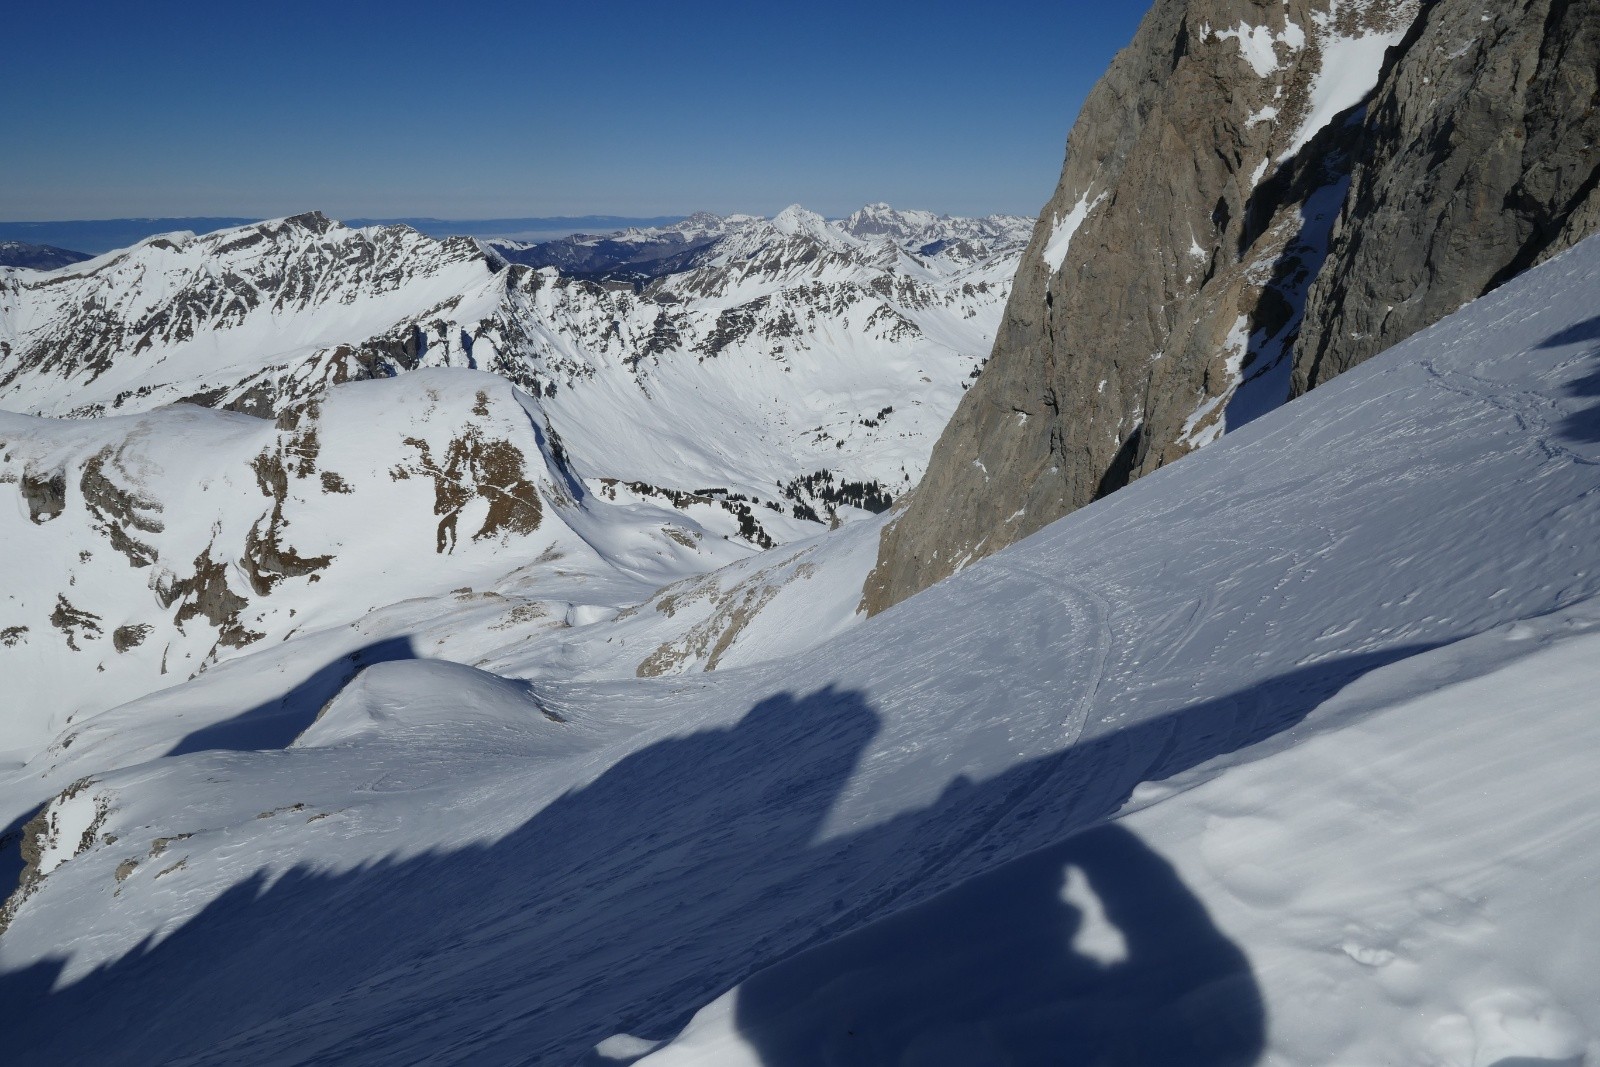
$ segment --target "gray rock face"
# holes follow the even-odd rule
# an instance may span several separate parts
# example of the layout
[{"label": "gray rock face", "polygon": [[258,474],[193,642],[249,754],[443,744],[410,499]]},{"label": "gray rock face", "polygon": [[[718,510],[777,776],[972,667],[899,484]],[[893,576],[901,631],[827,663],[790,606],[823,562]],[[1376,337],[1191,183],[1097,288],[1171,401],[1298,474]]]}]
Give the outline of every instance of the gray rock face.
[{"label": "gray rock face", "polygon": [[1333,231],[1332,255],[1310,291],[1305,328],[1296,347],[1292,394],[1298,395],[1388,348],[1600,228],[1600,4],[1592,0],[1525,0],[1502,4],[1437,3],[1419,19],[1407,47],[1370,106],[1351,187]]},{"label": "gray rock face", "polygon": [[1600,0],[1530,0],[1486,6],[1479,0],[1159,0],[1088,99],[1070,137],[1062,178],[1033,232],[990,361],[942,435],[924,479],[885,532],[862,606],[874,613],[1280,405],[1292,395],[1397,342],[1595,227],[1595,39]]}]

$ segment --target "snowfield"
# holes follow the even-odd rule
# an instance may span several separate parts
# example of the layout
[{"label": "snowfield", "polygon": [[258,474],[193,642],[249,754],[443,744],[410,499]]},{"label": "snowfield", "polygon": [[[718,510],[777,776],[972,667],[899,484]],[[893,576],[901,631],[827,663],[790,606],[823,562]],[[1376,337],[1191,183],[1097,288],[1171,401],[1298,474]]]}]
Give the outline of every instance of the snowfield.
[{"label": "snowfield", "polygon": [[[1600,319],[1600,240],[1590,239],[1384,355],[873,619],[855,624],[852,597],[875,546],[873,519],[687,580],[620,612],[515,576],[542,543],[464,541],[482,519],[460,514],[455,555],[416,554],[448,570],[413,599],[374,607],[362,592],[380,576],[299,578],[312,625],[241,648],[193,678],[61,726],[40,751],[20,750],[0,781],[0,816],[25,833],[6,855],[30,862],[0,922],[0,1009],[12,1063],[483,1063],[707,1065],[1248,1064],[1578,1065],[1600,1059],[1600,814]],[[594,545],[609,513],[569,489],[553,450],[527,448],[524,468],[549,503],[531,537]],[[472,406],[479,375],[452,368],[334,391],[326,406],[431,386]],[[677,665],[737,656],[745,636],[758,643],[711,674],[642,671],[617,645],[670,647]],[[37,669],[12,675],[10,722],[26,720],[58,679]],[[486,406],[506,434],[543,431],[509,387]],[[547,621],[524,635],[499,601],[521,588]],[[335,521],[285,510],[302,557]],[[47,486],[25,499],[20,478],[0,486],[19,518],[56,503]],[[67,448],[53,432],[7,425],[7,449]],[[217,443],[194,462],[224,464],[226,434],[265,433],[217,415]],[[644,582],[675,541],[639,549],[629,579]],[[421,496],[422,521],[393,536],[435,538],[440,517]],[[728,615],[698,641],[678,626],[680,601],[692,620]],[[12,552],[7,575],[38,566],[40,548]],[[383,493],[413,491],[368,463]]]}]

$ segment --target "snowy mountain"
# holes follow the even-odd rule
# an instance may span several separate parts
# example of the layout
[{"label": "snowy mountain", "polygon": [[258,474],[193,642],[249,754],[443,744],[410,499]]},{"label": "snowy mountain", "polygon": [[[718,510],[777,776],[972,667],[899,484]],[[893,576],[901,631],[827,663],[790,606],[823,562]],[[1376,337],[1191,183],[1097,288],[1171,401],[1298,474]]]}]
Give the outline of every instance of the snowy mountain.
[{"label": "snowy mountain", "polygon": [[32,244],[11,240],[0,240],[0,267],[24,268],[34,270],[50,270],[80,262],[90,258],[87,254],[47,245]]},{"label": "snowy mountain", "polygon": [[882,240],[939,265],[972,264],[1016,252],[1026,245],[1033,221],[1022,217],[996,215],[978,219],[957,218],[918,210],[900,211],[878,202],[832,223],[795,205],[770,221],[749,215],[718,216],[701,212],[673,225],[654,228],[634,228],[602,236],[585,234],[537,244],[492,242],[493,249],[509,261],[537,267],[555,266],[567,273],[644,282],[729,255],[728,239],[738,237],[741,245],[772,240],[774,229],[793,237],[802,227],[820,246],[834,252]]},{"label": "snowy mountain", "polygon": [[[170,234],[50,275],[0,277],[0,406],[33,414],[87,416],[144,411],[179,400],[269,417],[319,397],[330,385],[438,366],[481,368],[502,375],[528,392],[580,476],[593,490],[671,499],[710,496],[746,516],[744,540],[762,548],[883,507],[919,476],[929,448],[989,347],[1021,245],[1019,226],[933,218],[914,233],[987,233],[981,255],[912,253],[887,237],[863,239],[796,207],[775,218],[696,219],[646,236],[720,233],[683,270],[654,278],[642,291],[504,263],[498,253],[466,238],[438,242],[401,227],[352,230],[313,214],[196,237]],[[625,231],[614,243],[641,242],[644,231]]]},{"label": "snowy mountain", "polygon": [[490,241],[491,247],[509,262],[535,267],[557,267],[567,274],[645,280],[685,268],[694,256],[738,228],[764,221],[752,216],[736,215],[725,217],[701,211],[679,222],[658,227],[634,227],[602,235],[585,233],[543,242]]},{"label": "snowy mountain", "polygon": [[535,244],[336,223],[314,213],[200,235],[177,232],[49,272],[0,267],[0,1008],[8,1064],[620,1064],[648,1067],[1149,1067],[1580,1067],[1600,1063],[1600,825],[1594,755],[1600,748],[1600,246],[1595,144],[1600,1],[1158,0],[1079,116],[1057,191],[1038,219],[959,219],[874,204],[836,220],[795,205],[770,218],[701,215]]},{"label": "snowy mountain", "polygon": [[[394,1062],[734,1064],[1065,1063],[1581,1063],[1600,1055],[1591,936],[1600,926],[1593,764],[1600,581],[1595,295],[1600,289],[1600,241],[1587,241],[1330,384],[867,621],[836,630],[850,595],[806,618],[785,657],[695,677],[587,677],[508,635],[487,574],[505,552],[441,563],[478,568],[471,591],[420,596],[282,641],[259,641],[192,679],[73,723],[37,754],[19,756],[0,791],[27,864],[0,937],[0,1001],[15,1062]],[[391,393],[439,388],[440,402],[475,405],[484,375],[453,369],[339,386],[325,397],[316,463],[396,508],[424,508],[453,445],[426,437],[407,479],[360,475],[363,441],[427,410]],[[478,439],[517,442],[542,512],[532,537],[566,538],[586,504],[562,499],[562,460],[539,442],[527,400],[503,385],[484,402]],[[207,447],[187,450],[195,493],[226,494],[200,467],[269,443],[253,419],[179,409],[150,415],[208,421]],[[879,519],[774,554],[799,585],[850,571]],[[33,425],[7,431],[13,457],[95,446]],[[286,536],[334,524],[342,493],[312,501],[301,487]],[[621,639],[643,620],[572,612],[564,629]],[[337,559],[303,597],[353,589]],[[494,506],[487,498],[456,522],[457,546]],[[35,569],[50,546],[31,540],[7,566]],[[731,287],[762,275],[719,267]],[[123,433],[104,419],[70,433]]]},{"label": "snowy mountain", "polygon": [[[977,266],[922,258],[885,239],[862,240],[798,207],[772,219],[719,220],[723,237],[694,268],[659,278],[642,293],[505,263],[468,238],[438,242],[402,227],[353,230],[313,214],[199,236],[169,235],[65,270],[0,277],[0,395],[40,415],[0,414],[0,485],[14,486],[21,506],[0,512],[0,532],[28,565],[10,578],[0,610],[0,670],[55,681],[0,724],[0,750],[32,752],[80,720],[204,671],[255,646],[353,622],[391,603],[467,589],[537,669],[602,678],[698,671],[775,655],[795,645],[793,603],[820,585],[810,539],[833,526],[869,519],[914,479],[992,333],[1019,244],[1000,233]],[[615,641],[575,625],[628,612]],[[843,569],[858,586],[870,561],[861,553],[833,553]],[[793,545],[777,558],[752,556],[776,544]],[[837,629],[854,614],[841,600]]]}]

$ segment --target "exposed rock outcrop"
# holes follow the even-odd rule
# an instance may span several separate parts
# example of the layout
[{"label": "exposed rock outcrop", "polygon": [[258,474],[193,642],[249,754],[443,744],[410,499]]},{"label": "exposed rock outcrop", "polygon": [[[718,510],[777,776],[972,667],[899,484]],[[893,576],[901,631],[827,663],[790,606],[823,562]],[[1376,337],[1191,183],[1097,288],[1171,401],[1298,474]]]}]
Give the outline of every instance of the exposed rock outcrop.
[{"label": "exposed rock outcrop", "polygon": [[1160,0],[1090,96],[1071,134],[1062,177],[1025,253],[991,358],[937,444],[926,475],[884,534],[878,565],[866,584],[862,607],[874,613],[1241,425],[1398,341],[1596,228],[1595,62],[1600,0],[1526,0],[1489,9],[1469,0]]},{"label": "exposed rock outcrop", "polygon": [[1349,195],[1334,226],[1330,261],[1311,288],[1304,329],[1296,346],[1293,391],[1296,396],[1381,352],[1600,228],[1600,4],[1590,0],[1528,0],[1494,5],[1441,2],[1429,7],[1370,106]]}]

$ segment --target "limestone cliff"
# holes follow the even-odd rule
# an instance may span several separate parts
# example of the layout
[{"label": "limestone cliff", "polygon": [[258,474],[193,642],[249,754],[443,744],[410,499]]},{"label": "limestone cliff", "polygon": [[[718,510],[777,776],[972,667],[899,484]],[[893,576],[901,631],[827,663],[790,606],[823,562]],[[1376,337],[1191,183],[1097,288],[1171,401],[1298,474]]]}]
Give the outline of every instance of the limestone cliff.
[{"label": "limestone cliff", "polygon": [[862,605],[874,613],[1237,427],[1405,337],[1596,227],[1595,81],[1600,0],[1159,0],[1091,94],[1071,132],[1061,181],[1034,228],[989,363],[944,431],[923,480],[885,532]]},{"label": "limestone cliff", "polygon": [[1296,346],[1293,391],[1296,396],[1388,348],[1600,227],[1600,90],[1600,4],[1590,0],[1526,0],[1505,4],[1438,3],[1420,20],[1403,54],[1371,102],[1349,192],[1333,231],[1332,255],[1310,291],[1305,327]]}]

